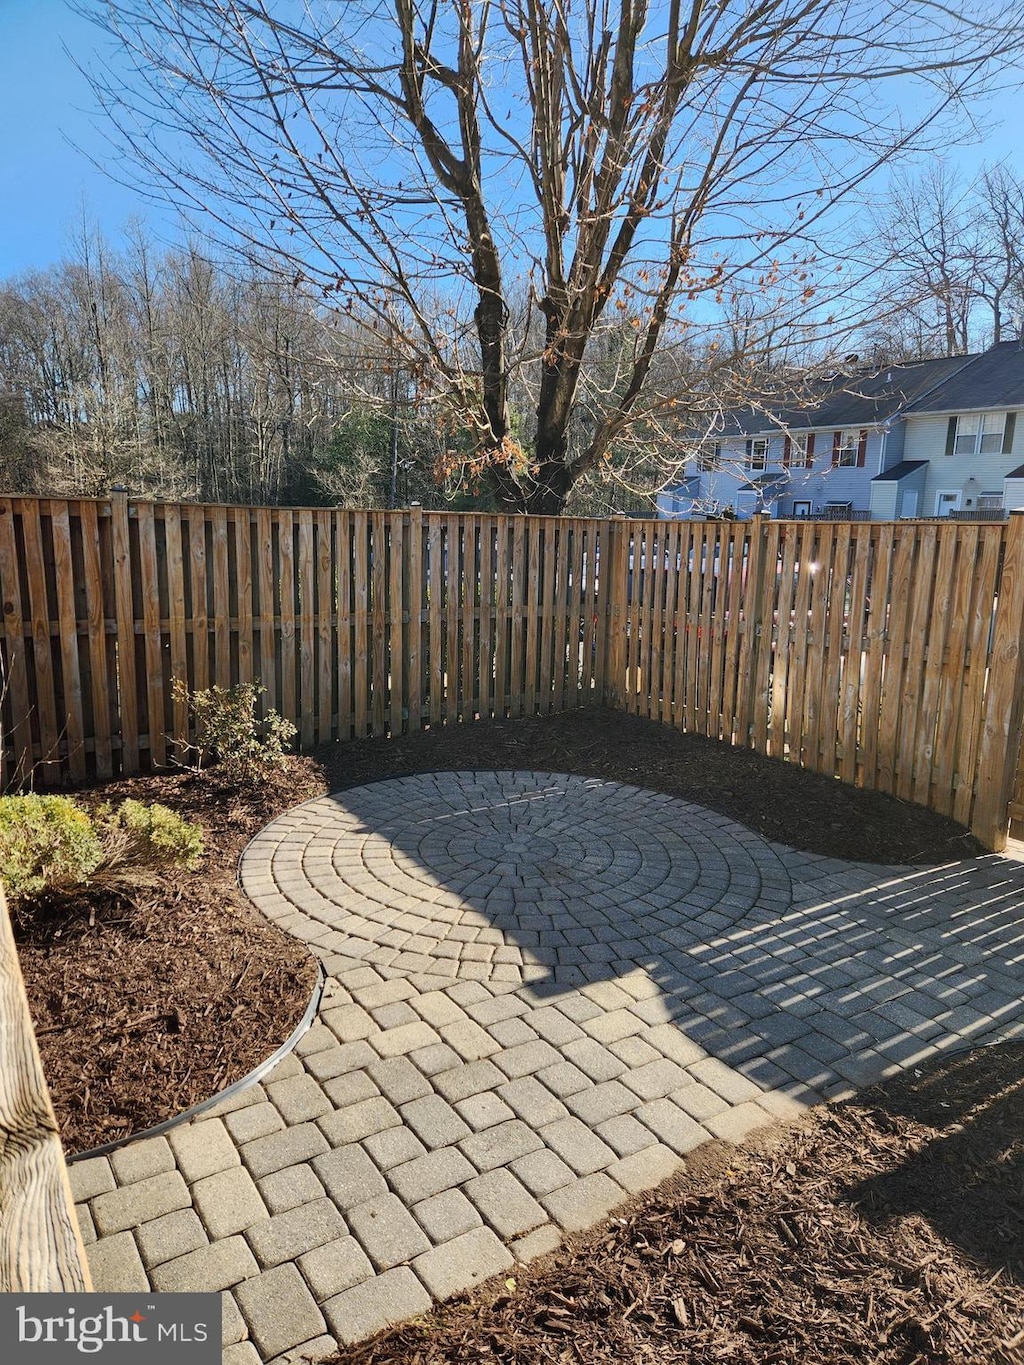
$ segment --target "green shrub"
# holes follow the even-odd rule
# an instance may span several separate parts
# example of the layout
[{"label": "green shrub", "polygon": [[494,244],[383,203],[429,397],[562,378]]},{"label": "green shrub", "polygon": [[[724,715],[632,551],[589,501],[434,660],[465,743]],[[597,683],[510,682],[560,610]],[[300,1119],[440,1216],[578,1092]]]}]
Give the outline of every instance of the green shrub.
[{"label": "green shrub", "polygon": [[188,821],[176,812],[159,803],[147,804],[129,798],[115,811],[101,815],[104,847],[104,866],[110,867],[128,864],[152,868],[176,866],[194,870],[203,852],[204,842],[201,826]]},{"label": "green shrub", "polygon": [[6,888],[12,897],[36,894],[43,891],[82,883],[101,864],[104,854],[101,840],[88,813],[67,797],[30,795],[0,797],[0,871]]},{"label": "green shrub", "polygon": [[296,727],[271,708],[262,722],[256,719],[256,705],[265,688],[257,682],[239,684],[229,689],[218,686],[191,693],[180,679],[173,682],[173,693],[176,701],[186,700],[195,723],[195,744],[191,746],[197,757],[197,768],[201,768],[212,758],[218,762],[224,776],[233,781],[254,782],[265,778],[286,762],[286,749],[296,737]]}]

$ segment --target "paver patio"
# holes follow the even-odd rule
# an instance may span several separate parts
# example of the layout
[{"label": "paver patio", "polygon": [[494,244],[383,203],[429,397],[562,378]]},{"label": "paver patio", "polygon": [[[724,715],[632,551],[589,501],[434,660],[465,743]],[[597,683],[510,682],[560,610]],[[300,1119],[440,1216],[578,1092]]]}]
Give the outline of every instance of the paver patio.
[{"label": "paver patio", "polygon": [[71,1166],[71,1178],[97,1289],[224,1290],[224,1358],[230,1365],[320,1357],[557,1246],[562,1234],[593,1225],[631,1194],[657,1184],[709,1137],[740,1141],[754,1128],[953,1048],[1024,1034],[1024,864],[996,855],[924,869],[851,864],[774,845],[725,817],[663,795],[589,778],[539,773],[442,773],[391,780],[312,801],[271,823],[242,858],[242,885],[260,910],[318,952],[330,976],[319,1018],[294,1051],[257,1085],[171,1133]]}]

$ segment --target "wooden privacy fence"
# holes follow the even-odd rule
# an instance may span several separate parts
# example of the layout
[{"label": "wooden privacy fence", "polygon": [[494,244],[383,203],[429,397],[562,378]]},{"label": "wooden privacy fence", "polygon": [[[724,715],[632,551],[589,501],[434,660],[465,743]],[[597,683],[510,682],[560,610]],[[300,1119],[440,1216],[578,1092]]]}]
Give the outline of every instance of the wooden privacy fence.
[{"label": "wooden privacy fence", "polygon": [[1024,693],[1024,515],[1012,515],[1008,524],[778,522],[755,517],[753,523],[627,522],[618,548],[607,671],[614,688],[613,705],[934,808],[970,826],[987,848],[1003,847],[1018,755]]},{"label": "wooden privacy fence", "polygon": [[547,714],[599,701],[930,806],[969,825],[988,847],[1002,847],[1019,751],[1024,670],[1024,516],[1002,523],[657,522],[329,509],[278,509],[135,503],[118,494],[108,501],[0,498],[0,571],[3,758],[9,781],[102,778],[164,764],[185,752],[189,717],[170,689],[175,678],[195,689],[257,679],[267,688],[266,703],[297,723],[302,745],[486,717]]},{"label": "wooden privacy fence", "polygon": [[597,671],[604,657],[595,572],[604,525],[596,521],[455,514],[129,503],[123,495],[104,502],[0,498],[0,597],[4,609],[0,654],[7,685],[1,712],[7,768],[12,780],[34,771],[37,784],[134,772],[172,760],[188,739],[188,717],[170,682],[181,678],[193,689],[259,680],[267,690],[264,702],[298,724],[302,745],[497,715],[543,714],[578,706],[604,685]]}]

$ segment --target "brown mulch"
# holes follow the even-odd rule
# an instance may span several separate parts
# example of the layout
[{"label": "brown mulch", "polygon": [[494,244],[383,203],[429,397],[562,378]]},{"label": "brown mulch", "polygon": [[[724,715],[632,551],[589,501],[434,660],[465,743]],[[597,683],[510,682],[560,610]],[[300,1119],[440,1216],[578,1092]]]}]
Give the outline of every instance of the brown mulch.
[{"label": "brown mulch", "polygon": [[1009,1045],[946,1060],[808,1116],[789,1128],[777,1127],[742,1151],[716,1143],[697,1150],[684,1173],[559,1252],[423,1319],[336,1357],[347,1365],[577,1365],[712,1365],[847,1365],[1021,1365],[1024,1349],[1024,1047]]},{"label": "brown mulch", "polygon": [[282,777],[253,791],[234,791],[205,774],[181,773],[135,777],[81,795],[86,802],[127,798],[163,802],[204,827],[206,850],[198,870],[164,875],[156,886],[129,887],[121,894],[100,886],[57,906],[14,906],[14,930],[44,1067],[66,1152],[78,1153],[156,1125],[209,1097],[265,1060],[294,1030],[307,1006],[316,981],[316,965],[304,946],[263,920],[237,886],[237,861],[247,841],[282,810],[321,790],[319,775],[308,759],[292,759]]}]

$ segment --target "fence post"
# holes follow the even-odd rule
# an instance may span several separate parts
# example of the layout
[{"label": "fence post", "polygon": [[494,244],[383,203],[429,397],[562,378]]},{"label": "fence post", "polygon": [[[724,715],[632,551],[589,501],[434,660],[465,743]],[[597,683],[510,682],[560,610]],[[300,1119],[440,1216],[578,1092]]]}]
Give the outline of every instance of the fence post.
[{"label": "fence post", "polygon": [[600,556],[598,614],[598,654],[603,705],[614,709],[622,705],[625,665],[625,632],[628,591],[628,535],[625,518],[617,517],[606,521]]},{"label": "fence post", "polygon": [[977,787],[970,829],[986,848],[999,852],[1007,845],[1008,805],[1012,796],[1021,744],[1024,715],[1024,543],[1024,510],[1011,512],[1000,581],[983,724],[976,767]]},{"label": "fence post", "polygon": [[64,1156],[39,1054],[3,890],[0,885],[0,1131],[4,1136],[0,1151],[0,1293],[91,1292],[92,1286],[71,1194]]},{"label": "fence post", "polygon": [[[750,547],[743,596],[744,628],[739,651],[739,673],[736,712],[736,742],[741,747],[754,747],[751,742],[757,704],[758,663],[761,649],[771,649],[771,620],[767,627],[767,644],[762,638],[764,634],[762,615],[765,592],[765,567],[766,517],[759,512],[751,518]],[[774,580],[774,564],[771,568]]]}]

